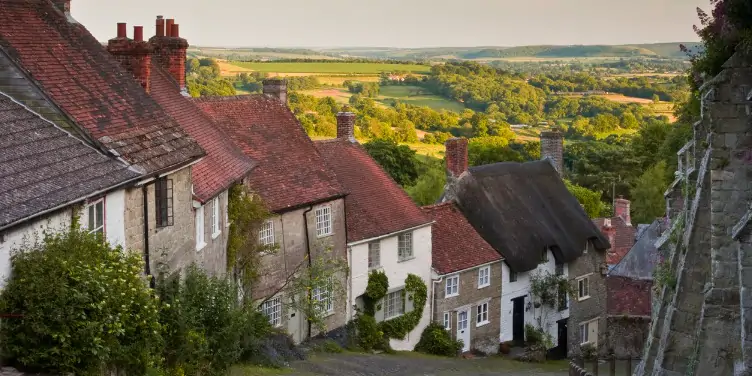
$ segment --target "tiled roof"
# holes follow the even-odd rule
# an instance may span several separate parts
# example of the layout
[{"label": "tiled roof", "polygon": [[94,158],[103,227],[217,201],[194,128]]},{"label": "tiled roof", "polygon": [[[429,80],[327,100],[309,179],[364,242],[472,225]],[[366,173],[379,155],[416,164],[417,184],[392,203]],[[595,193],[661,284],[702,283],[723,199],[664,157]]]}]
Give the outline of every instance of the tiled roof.
[{"label": "tiled roof", "polygon": [[501,260],[502,256],[487,243],[476,231],[452,201],[440,204],[423,207],[423,211],[436,221],[432,229],[432,266],[441,274],[451,273],[487,263]]},{"label": "tiled roof", "polygon": [[333,140],[319,141],[315,143],[321,155],[334,172],[338,180],[349,194],[346,198],[347,236],[348,243],[384,235],[426,224],[432,222],[403,190],[359,144],[342,139]]},{"label": "tiled roof", "polygon": [[309,204],[341,197],[346,194],[289,108],[277,99],[261,95],[245,95],[247,96],[207,97],[191,99],[229,135],[234,143],[248,156],[260,163],[249,178],[250,185],[265,201],[272,211],[279,212]]},{"label": "tiled roof", "polygon": [[204,203],[226,189],[233,183],[245,177],[257,163],[236,147],[225,132],[215,125],[213,121],[190,100],[180,94],[178,85],[167,73],[154,62],[151,77],[151,95],[164,110],[179,123],[182,128],[197,140],[208,155],[192,168],[192,179],[194,187],[194,193],[198,199]]},{"label": "tiled roof", "polygon": [[609,275],[625,277],[635,279],[652,280],[656,263],[659,261],[660,256],[655,246],[657,240],[666,229],[668,225],[664,219],[655,219],[640,235],[636,242],[627,253],[610,271]]},{"label": "tiled roof", "polygon": [[[611,219],[611,227],[614,232],[613,237],[613,241],[607,255],[607,265],[615,265],[627,254],[635,242],[636,227],[627,225],[623,218],[619,216],[616,216]],[[605,218],[598,218],[593,221],[603,233],[608,236],[607,232],[604,231],[605,223]]]},{"label": "tiled roof", "polygon": [[190,161],[204,155],[200,146],[179,127],[142,88],[139,84],[82,25],[70,22],[49,0],[0,0],[0,47],[32,77],[43,91],[69,116],[85,129],[89,135],[107,149],[113,149],[129,163],[140,166],[146,172],[158,171]]},{"label": "tiled roof", "polygon": [[104,155],[63,130],[0,93],[0,228],[45,211],[85,198],[90,195],[141,176],[124,164]]},{"label": "tiled roof", "polygon": [[606,278],[607,294],[607,312],[611,315],[626,315],[647,316],[651,316],[651,292],[652,282],[648,280],[640,280],[610,275]]}]

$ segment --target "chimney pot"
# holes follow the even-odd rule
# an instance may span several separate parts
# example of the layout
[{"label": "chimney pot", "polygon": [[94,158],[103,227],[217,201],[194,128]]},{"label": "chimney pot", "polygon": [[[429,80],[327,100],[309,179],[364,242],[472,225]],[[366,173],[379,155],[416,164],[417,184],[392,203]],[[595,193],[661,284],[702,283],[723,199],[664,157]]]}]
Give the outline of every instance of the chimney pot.
[{"label": "chimney pot", "polygon": [[337,119],[337,138],[342,139],[346,139],[352,142],[356,141],[354,137],[354,127],[356,116],[354,113],[348,111],[349,109],[345,107],[342,112],[337,113],[336,117]]},{"label": "chimney pot", "polygon": [[174,23],[174,19],[167,19],[166,22],[166,36],[170,37],[174,36],[172,34],[172,27]]},{"label": "chimney pot", "polygon": [[134,38],[133,36],[134,41],[141,42],[143,41],[143,26],[134,26]]},{"label": "chimney pot", "polygon": [[541,148],[541,158],[549,160],[560,175],[563,175],[563,135],[556,129],[546,132],[541,132],[540,138]]},{"label": "chimney pot", "polygon": [[287,83],[285,79],[277,78],[273,78],[269,79],[265,79],[263,82],[263,94],[279,99],[283,104],[287,104]]},{"label": "chimney pot", "polygon": [[172,27],[171,36],[174,37],[180,37],[179,32],[179,24],[173,24]]},{"label": "chimney pot", "polygon": [[447,140],[445,145],[446,147],[445,157],[447,170],[451,175],[456,178],[466,171],[468,167],[468,140],[465,138],[452,138]]},{"label": "chimney pot", "polygon": [[165,36],[165,25],[164,20],[162,16],[157,16],[156,23],[156,35],[157,37],[161,37]]},{"label": "chimney pot", "polygon": [[125,23],[117,23],[117,38],[127,38],[127,24]]},{"label": "chimney pot", "polygon": [[70,13],[70,6],[71,0],[53,0],[54,5],[62,12],[68,14]]},{"label": "chimney pot", "polygon": [[630,217],[631,204],[629,200],[623,199],[622,196],[614,201],[614,206],[615,216],[622,218],[628,226],[631,226],[631,215]]}]

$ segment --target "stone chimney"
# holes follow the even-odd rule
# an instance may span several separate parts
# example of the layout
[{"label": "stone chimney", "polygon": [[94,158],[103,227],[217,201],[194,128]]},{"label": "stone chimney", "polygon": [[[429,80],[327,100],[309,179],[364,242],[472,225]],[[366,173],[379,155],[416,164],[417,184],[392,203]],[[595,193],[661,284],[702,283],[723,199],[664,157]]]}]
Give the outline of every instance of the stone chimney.
[{"label": "stone chimney", "polygon": [[152,49],[151,45],[143,40],[143,26],[134,26],[134,38],[132,40],[127,37],[127,25],[124,23],[117,23],[117,37],[109,40],[107,49],[127,70],[133,74],[136,79],[147,92],[150,92],[151,57]]},{"label": "stone chimney", "polygon": [[67,15],[70,14],[70,10],[71,0],[53,0],[54,5],[61,11]]},{"label": "stone chimney", "polygon": [[157,16],[156,23],[156,33],[149,41],[152,47],[158,64],[168,72],[177,83],[182,93],[187,96],[187,92],[185,76],[185,68],[188,44],[187,40],[180,38],[179,25],[175,23],[173,19],[164,20],[162,16]]},{"label": "stone chimney", "polygon": [[623,198],[623,196],[619,196],[619,198],[614,201],[615,216],[622,218],[628,226],[631,226],[630,205],[630,201]]},{"label": "stone chimney", "polygon": [[468,140],[465,138],[452,138],[447,140],[445,144],[446,148],[445,157],[447,171],[452,177],[457,178],[468,169]]},{"label": "stone chimney", "polygon": [[540,136],[541,150],[541,158],[549,160],[560,175],[563,175],[563,136],[557,129],[550,131],[542,132]]},{"label": "stone chimney", "polygon": [[263,94],[274,97],[280,100],[282,103],[287,104],[287,83],[285,79],[277,78],[271,78],[263,80]]},{"label": "stone chimney", "polygon": [[356,117],[354,113],[348,111],[349,109],[345,107],[342,112],[337,113],[336,117],[337,119],[337,139],[345,139],[351,142],[356,142],[354,135],[354,128]]}]

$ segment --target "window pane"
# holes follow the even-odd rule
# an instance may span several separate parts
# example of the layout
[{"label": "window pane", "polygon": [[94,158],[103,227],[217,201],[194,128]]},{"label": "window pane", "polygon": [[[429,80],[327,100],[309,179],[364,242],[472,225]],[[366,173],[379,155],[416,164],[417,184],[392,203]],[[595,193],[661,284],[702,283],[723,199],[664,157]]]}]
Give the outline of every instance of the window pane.
[{"label": "window pane", "polygon": [[95,223],[95,210],[94,206],[89,206],[88,209],[88,228],[89,230],[93,230],[96,228]]}]

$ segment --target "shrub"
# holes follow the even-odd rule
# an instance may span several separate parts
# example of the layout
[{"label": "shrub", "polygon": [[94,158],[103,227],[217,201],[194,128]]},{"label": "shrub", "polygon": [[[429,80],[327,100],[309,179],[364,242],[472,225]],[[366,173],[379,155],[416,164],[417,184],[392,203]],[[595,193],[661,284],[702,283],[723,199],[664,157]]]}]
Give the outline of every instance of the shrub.
[{"label": "shrub", "polygon": [[157,362],[161,344],[160,327],[158,320],[158,301],[142,276],[143,262],[139,254],[126,252],[119,247],[112,247],[99,236],[82,230],[75,221],[70,230],[44,234],[43,240],[22,246],[11,258],[12,274],[0,298],[3,312],[21,316],[3,322],[1,330],[3,352],[13,363],[54,373],[85,375],[100,374],[107,370],[118,369],[130,374],[143,374]]},{"label": "shrub", "polygon": [[452,357],[457,355],[463,346],[462,341],[452,340],[450,334],[445,330],[443,326],[437,323],[431,323],[425,328],[414,351],[435,355]]},{"label": "shrub", "polygon": [[530,324],[525,324],[525,336],[527,345],[532,345],[539,344],[543,342],[543,331]]},{"label": "shrub", "polygon": [[383,332],[380,329],[374,317],[369,315],[359,315],[356,321],[356,326],[358,342],[359,347],[366,351],[377,349],[382,349],[385,340]]}]

